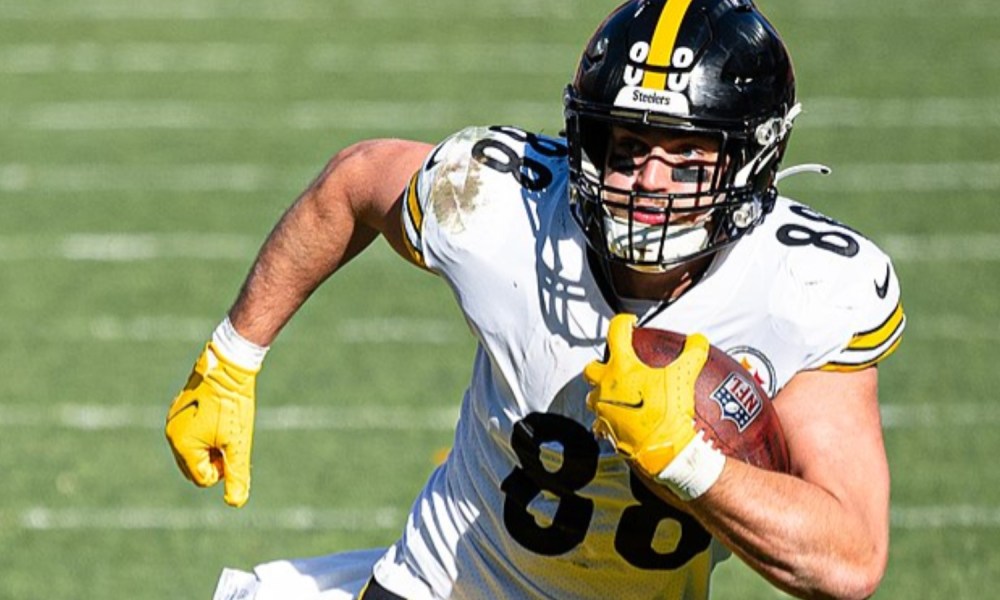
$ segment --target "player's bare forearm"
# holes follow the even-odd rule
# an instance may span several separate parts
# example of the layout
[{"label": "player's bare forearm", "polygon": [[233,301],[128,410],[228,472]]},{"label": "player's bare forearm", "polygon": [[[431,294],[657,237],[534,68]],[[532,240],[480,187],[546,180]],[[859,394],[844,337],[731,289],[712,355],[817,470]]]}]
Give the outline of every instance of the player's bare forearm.
[{"label": "player's bare forearm", "polygon": [[430,147],[425,144],[395,140],[374,140],[353,145],[335,156],[320,175],[286,212],[266,240],[229,314],[234,327],[244,338],[261,345],[269,345],[288,321],[322,282],[363,250],[381,233],[397,248],[401,245],[398,198],[410,175],[418,168]]},{"label": "player's bare forearm", "polygon": [[[719,481],[703,496],[691,502],[688,509],[717,537],[772,583],[799,598],[865,598],[874,593],[884,572],[888,553],[888,521],[889,477],[876,401],[876,370],[870,369],[866,373],[798,375],[777,399],[793,463],[793,476],[764,471],[730,459]],[[816,404],[826,405],[825,419],[815,419]]]},{"label": "player's bare forearm", "polygon": [[[737,461],[728,461],[726,471],[714,487],[702,497],[692,502],[689,509],[709,531],[773,584],[796,597],[805,598],[867,598],[876,590],[886,559],[885,547],[853,510],[820,488],[794,477],[755,469]],[[731,485],[736,480],[742,480],[741,485]]]}]

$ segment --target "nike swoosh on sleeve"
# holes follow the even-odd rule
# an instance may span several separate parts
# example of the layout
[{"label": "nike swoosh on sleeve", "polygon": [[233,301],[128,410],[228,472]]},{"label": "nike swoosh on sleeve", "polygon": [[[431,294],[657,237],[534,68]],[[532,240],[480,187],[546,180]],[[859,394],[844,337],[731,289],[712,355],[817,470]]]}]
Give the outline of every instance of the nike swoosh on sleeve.
[{"label": "nike swoosh on sleeve", "polygon": [[434,150],[431,155],[428,159],[424,170],[429,171],[436,167],[440,162],[438,155],[442,148],[443,144],[437,146]]},{"label": "nike swoosh on sleeve", "polygon": [[881,284],[877,281],[874,282],[876,294],[881,299],[885,299],[888,293],[888,290],[891,278],[891,269],[887,264],[886,268],[886,272],[884,280]]}]

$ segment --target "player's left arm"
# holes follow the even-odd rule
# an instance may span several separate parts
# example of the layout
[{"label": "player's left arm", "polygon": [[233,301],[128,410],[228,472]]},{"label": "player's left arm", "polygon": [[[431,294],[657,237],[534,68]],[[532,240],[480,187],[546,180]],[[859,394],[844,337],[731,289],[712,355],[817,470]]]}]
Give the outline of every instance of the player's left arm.
[{"label": "player's left arm", "polygon": [[633,315],[618,315],[612,320],[608,335],[609,360],[589,364],[583,374],[592,387],[587,406],[595,413],[595,432],[609,440],[653,486],[665,500],[692,514],[714,535],[777,587],[802,598],[865,598],[875,592],[884,571],[887,558],[889,478],[877,401],[877,369],[873,366],[835,370],[804,370],[795,375],[773,400],[784,430],[791,462],[789,474],[768,471],[728,458],[695,433],[693,417],[695,381],[705,361],[707,344],[701,336],[689,335],[681,355],[664,369],[645,366],[632,350]]},{"label": "player's left arm", "polygon": [[878,403],[878,364],[898,348],[905,325],[898,282],[888,258],[868,241],[856,235],[857,253],[848,259],[821,249],[811,250],[812,269],[802,269],[801,279],[818,281],[825,291],[800,308],[783,307],[785,317],[798,319],[804,330],[818,336],[826,331],[842,339],[791,378],[773,400],[783,427],[792,464],[789,476],[761,470],[730,459],[718,480],[703,496],[690,502],[688,508],[716,536],[773,584],[797,596],[808,598],[866,598],[874,593],[885,572],[889,539],[889,475]]},{"label": "player's left arm", "polygon": [[889,472],[884,448],[877,396],[877,367],[848,372],[806,371],[795,375],[773,401],[783,424],[793,471],[788,475],[761,470],[735,460],[728,460],[720,478],[706,493],[690,502],[687,507],[709,531],[775,585],[789,593],[804,598],[866,598],[874,593],[886,569],[889,533]]}]

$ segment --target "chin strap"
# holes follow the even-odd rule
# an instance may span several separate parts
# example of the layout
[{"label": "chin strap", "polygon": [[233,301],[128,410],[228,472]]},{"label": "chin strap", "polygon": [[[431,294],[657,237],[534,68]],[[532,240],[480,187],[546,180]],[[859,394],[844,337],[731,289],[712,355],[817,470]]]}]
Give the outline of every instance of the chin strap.
[{"label": "chin strap", "polygon": [[816,163],[808,163],[789,167],[778,172],[775,177],[775,183],[792,176],[804,173],[813,173],[823,175],[828,175],[832,172],[831,168],[825,165]]}]

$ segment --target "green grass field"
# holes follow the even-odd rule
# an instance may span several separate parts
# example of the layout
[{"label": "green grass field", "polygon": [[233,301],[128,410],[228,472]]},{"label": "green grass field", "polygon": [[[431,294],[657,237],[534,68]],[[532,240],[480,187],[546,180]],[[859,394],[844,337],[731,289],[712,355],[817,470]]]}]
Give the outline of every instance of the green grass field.
[{"label": "green grass field", "polygon": [[[613,3],[584,0],[459,1],[223,0],[0,0],[0,509],[0,599],[209,599],[220,568],[391,543],[412,498],[450,438],[450,428],[470,368],[472,343],[443,282],[406,266],[379,244],[321,289],[277,341],[260,380],[252,501],[240,512],[223,507],[219,490],[197,491],[178,474],[162,435],[164,411],[208,335],[229,306],[260,242],[285,208],[334,151],[359,138],[387,134],[434,141],[467,124],[510,123],[555,134],[561,127],[561,95],[583,43]],[[793,51],[804,108],[786,162],[827,162],[834,176],[794,178],[782,190],[868,233],[895,256],[910,324],[903,346],[882,370],[887,443],[894,477],[891,564],[878,598],[991,598],[1000,579],[1000,407],[989,387],[1000,330],[1000,6],[994,0],[786,2],[760,0]],[[717,571],[716,598],[782,597],[734,559]]]}]

